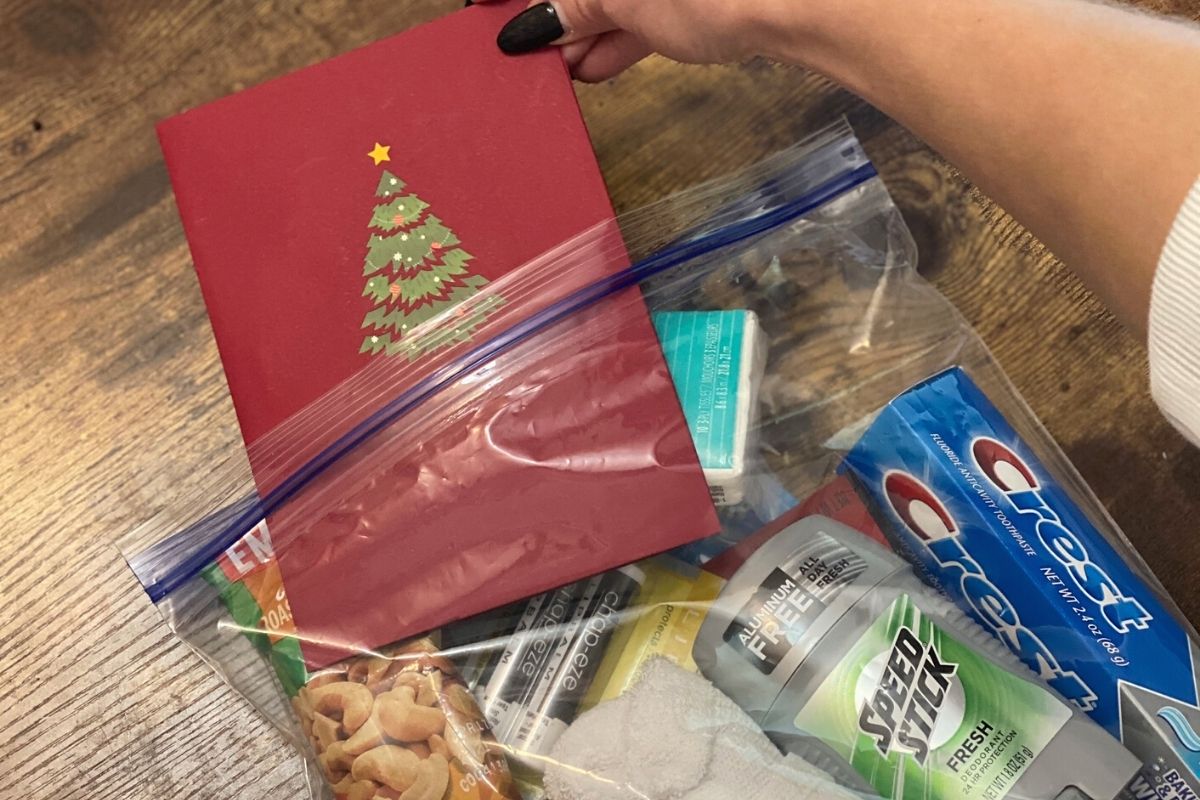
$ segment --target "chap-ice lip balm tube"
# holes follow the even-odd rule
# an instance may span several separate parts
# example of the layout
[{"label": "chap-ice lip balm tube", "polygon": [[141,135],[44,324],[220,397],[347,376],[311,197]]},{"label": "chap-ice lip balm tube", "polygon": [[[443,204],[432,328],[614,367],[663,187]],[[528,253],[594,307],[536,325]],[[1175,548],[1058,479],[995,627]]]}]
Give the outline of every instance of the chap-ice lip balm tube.
[{"label": "chap-ice lip balm tube", "polygon": [[761,545],[730,579],[711,608],[692,649],[700,670],[745,710],[780,747],[828,771],[850,788],[891,800],[1053,800],[1082,797],[1101,800],[1117,799],[1140,767],[1139,760],[1082,713],[1051,692],[992,636],[917,577],[908,564],[864,535],[825,517],[808,517],[795,522]]},{"label": "chap-ice lip balm tube", "polygon": [[498,739],[509,748],[509,756],[516,765],[530,772],[541,772],[547,754],[575,716],[599,670],[604,654],[629,605],[633,602],[646,578],[643,570],[635,565],[627,565],[531,599],[483,691],[481,705]]},{"label": "chap-ice lip balm tube", "polygon": [[1086,515],[992,403],[961,368],[951,368],[915,386],[888,403],[848,455],[843,465],[898,551],[1064,697],[1117,737],[1148,766],[1132,789],[1144,797],[1195,797],[1200,759],[1200,713],[1195,668],[1197,649],[1188,632],[1114,546],[1118,531],[1098,529],[1108,521]]},{"label": "chap-ice lip balm tube", "polygon": [[765,367],[766,353],[765,339],[756,315],[750,310],[656,312],[652,318],[714,502],[717,506],[734,506],[744,501],[751,484],[753,446],[758,394]]}]

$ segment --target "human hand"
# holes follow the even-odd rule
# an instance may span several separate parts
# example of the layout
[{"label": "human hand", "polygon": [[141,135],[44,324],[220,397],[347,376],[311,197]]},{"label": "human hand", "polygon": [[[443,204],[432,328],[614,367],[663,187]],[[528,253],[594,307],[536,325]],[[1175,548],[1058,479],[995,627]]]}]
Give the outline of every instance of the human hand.
[{"label": "human hand", "polygon": [[562,46],[565,59],[577,79],[594,82],[610,78],[655,51],[683,63],[724,63],[764,53],[773,31],[770,11],[774,0],[555,0],[533,4],[509,23],[501,32],[497,44],[508,54],[522,53],[551,44]]}]

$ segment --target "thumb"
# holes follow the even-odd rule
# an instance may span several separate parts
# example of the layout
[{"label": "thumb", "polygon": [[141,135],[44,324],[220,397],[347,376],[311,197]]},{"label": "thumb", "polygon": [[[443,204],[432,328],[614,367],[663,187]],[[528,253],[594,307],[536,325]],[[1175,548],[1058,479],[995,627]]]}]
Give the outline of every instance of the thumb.
[{"label": "thumb", "polygon": [[501,31],[496,42],[503,52],[510,54],[524,53],[552,44],[564,44],[584,39],[616,29],[606,9],[606,0],[553,0],[553,2],[537,2],[508,22]]}]

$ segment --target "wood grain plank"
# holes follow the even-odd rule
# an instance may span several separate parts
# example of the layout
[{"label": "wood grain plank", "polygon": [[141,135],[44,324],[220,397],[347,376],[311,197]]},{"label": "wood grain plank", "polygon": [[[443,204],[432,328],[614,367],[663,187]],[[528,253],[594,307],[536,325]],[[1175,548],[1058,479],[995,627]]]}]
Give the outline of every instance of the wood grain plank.
[{"label": "wood grain plank", "polygon": [[[239,469],[240,438],[155,139],[152,124],[162,117],[435,17],[454,3],[311,0],[179,0],[160,4],[123,0],[13,0],[0,6],[0,260],[0,388],[0,703],[0,798],[298,797],[304,778],[286,741],[170,633],[131,577],[112,541],[220,468]],[[608,85],[580,87],[580,97],[614,201],[624,211],[752,162],[845,114],[862,136],[919,243],[923,272],[958,305],[1189,616],[1200,617],[1200,591],[1189,574],[1200,550],[1190,524],[1200,510],[1195,489],[1200,456],[1163,422],[1146,393],[1144,349],[1116,325],[1063,267],[910,134],[817,75],[764,63],[687,69],[655,58]],[[1157,7],[1196,16],[1200,2],[1173,0]]]}]

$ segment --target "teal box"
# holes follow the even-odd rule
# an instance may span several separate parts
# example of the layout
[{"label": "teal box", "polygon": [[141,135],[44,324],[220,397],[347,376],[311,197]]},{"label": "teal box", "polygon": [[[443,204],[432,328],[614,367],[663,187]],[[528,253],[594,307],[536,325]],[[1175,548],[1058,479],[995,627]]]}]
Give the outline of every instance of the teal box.
[{"label": "teal box", "polygon": [[653,313],[653,321],[714,502],[723,506],[735,505],[745,500],[749,478],[748,462],[752,451],[752,438],[757,409],[757,397],[765,364],[765,343],[756,315],[749,310],[663,312]]}]

